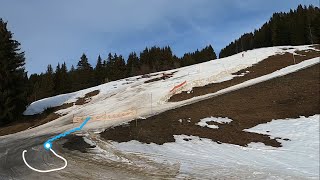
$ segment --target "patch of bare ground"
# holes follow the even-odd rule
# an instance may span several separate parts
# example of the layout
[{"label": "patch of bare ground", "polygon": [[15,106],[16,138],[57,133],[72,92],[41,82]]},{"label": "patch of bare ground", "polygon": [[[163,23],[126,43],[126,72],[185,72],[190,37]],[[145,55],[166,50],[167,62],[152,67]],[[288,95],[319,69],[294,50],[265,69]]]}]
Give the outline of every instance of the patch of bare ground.
[{"label": "patch of bare ground", "polygon": [[89,144],[84,141],[83,137],[74,135],[70,135],[66,137],[67,141],[63,145],[64,148],[68,148],[67,149],[72,151],[77,150],[83,153],[87,153],[87,149],[93,148],[97,146],[91,145]]},{"label": "patch of bare ground", "polygon": [[154,74],[144,74],[137,78],[135,79],[137,80],[145,78],[149,78],[155,76],[159,75],[158,74],[158,73]]},{"label": "patch of bare ground", "polygon": [[[20,120],[14,122],[9,124],[2,127],[0,127],[0,136],[2,136],[15,133],[26,130],[27,129],[36,127],[54,120],[62,116],[55,113],[56,111],[70,107],[74,104],[72,103],[66,103],[60,106],[54,107],[52,107],[47,109],[43,112],[40,114],[30,115],[26,116],[22,116]],[[82,105],[89,102],[88,99],[98,94],[99,94],[99,90],[95,90],[86,94],[83,98],[78,98],[78,100],[74,103],[77,105]]]},{"label": "patch of bare ground", "polygon": [[[286,53],[281,55],[275,55],[271,56],[255,65],[239,71],[232,75],[240,75],[244,73],[246,74],[243,76],[237,76],[230,80],[219,83],[214,83],[210,84],[200,87],[194,87],[190,94],[185,91],[174,95],[170,97],[169,102],[176,102],[207,94],[216,92],[220,90],[258,77],[269,74],[273,72],[294,64],[293,54],[289,53]],[[310,59],[316,57],[320,57],[320,52],[313,50],[306,51],[294,51],[302,56],[296,55],[294,56],[295,60],[295,63],[299,63],[305,60]]]},{"label": "patch of bare ground", "polygon": [[[267,135],[260,134],[243,131],[245,129],[251,128],[257,125],[269,122],[274,119],[297,118],[301,116],[309,116],[320,113],[320,96],[319,92],[320,86],[320,65],[318,64],[311,67],[280,77],[245,88],[222,95],[188,105],[167,111],[146,119],[140,119],[132,121],[127,126],[119,126],[110,128],[101,133],[101,136],[107,140],[111,140],[119,142],[126,142],[132,140],[136,140],[145,143],[150,143],[163,144],[169,142],[175,142],[174,135],[189,135],[198,136],[201,138],[208,138],[219,143],[226,143],[245,146],[252,142],[260,142],[269,146],[280,147],[281,143]],[[196,125],[202,118],[211,117],[228,117],[234,121],[224,124],[219,124],[219,129],[212,129]],[[281,137],[285,140],[290,140],[285,137]]]},{"label": "patch of bare ground", "polygon": [[312,46],[310,46],[316,49],[320,50],[320,44],[316,44]]},{"label": "patch of bare ground", "polygon": [[95,90],[95,91],[90,92],[86,94],[85,95],[84,97],[80,98],[79,97],[75,103],[75,105],[81,105],[85,104],[89,102],[91,97],[98,95],[100,91],[99,90]]},{"label": "patch of bare ground", "polygon": [[164,80],[168,79],[172,77],[174,73],[168,73],[170,74],[163,73],[161,77],[154,78],[146,81],[143,83],[149,83],[158,81],[163,80]]},{"label": "patch of bare ground", "polygon": [[36,127],[56,119],[60,117],[61,116],[55,113],[53,113],[61,108],[62,110],[62,107],[55,107],[54,108],[50,108],[46,109],[43,113],[34,115],[22,116],[20,120],[14,122],[9,124],[2,127],[0,127],[0,136],[2,136],[19,132],[27,129]]}]

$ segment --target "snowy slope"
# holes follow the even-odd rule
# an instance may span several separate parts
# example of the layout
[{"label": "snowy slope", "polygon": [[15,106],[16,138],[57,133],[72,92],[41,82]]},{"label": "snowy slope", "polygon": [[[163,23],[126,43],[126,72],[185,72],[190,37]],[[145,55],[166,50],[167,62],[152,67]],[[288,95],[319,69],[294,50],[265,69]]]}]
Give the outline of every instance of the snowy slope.
[{"label": "snowy slope", "polygon": [[[23,114],[30,115],[40,113],[46,108],[74,102],[80,97],[82,97],[86,94],[95,90],[100,90],[99,94],[93,97],[89,103],[82,105],[76,105],[56,112],[65,115],[57,119],[41,126],[26,131],[28,132],[20,132],[17,134],[37,135],[51,133],[58,133],[73,127],[72,120],[74,116],[89,116],[110,113],[118,113],[133,110],[137,113],[135,117],[131,117],[116,121],[111,120],[99,122],[92,122],[87,124],[84,129],[101,129],[127,121],[137,117],[146,117],[170,109],[222,94],[276,77],[284,75],[320,62],[318,57],[301,63],[290,66],[275,72],[219,91],[215,93],[205,95],[179,102],[173,103],[166,102],[171,89],[176,85],[186,81],[187,83],[183,90],[188,90],[195,86],[202,86],[209,83],[226,81],[236,76],[231,74],[250,66],[263,60],[272,55],[288,52],[292,53],[297,50],[303,50],[314,49],[309,46],[282,46],[278,47],[271,47],[252,50],[245,52],[243,58],[241,53],[228,57],[190,66],[168,71],[166,73],[177,71],[171,78],[164,80],[147,83],[143,82],[157,77],[161,77],[162,73],[153,73],[158,75],[147,78],[138,78],[141,76],[132,77],[108,83],[87,89],[67,94],[52,97],[40,100],[32,103]],[[21,136],[14,136],[17,138]]]},{"label": "snowy slope", "polygon": [[[241,53],[228,57],[190,66],[168,71],[164,71],[167,73],[177,71],[172,78],[165,81],[159,81],[148,84],[143,84],[144,81],[161,76],[162,71],[158,76],[154,76],[150,78],[144,78],[137,80],[138,76],[111,82],[105,84],[90,88],[67,94],[64,94],[36,101],[31,104],[24,113],[26,115],[30,115],[40,113],[47,108],[61,105],[65,103],[70,103],[75,102],[78,98],[82,97],[86,94],[95,90],[100,90],[100,94],[93,99],[99,99],[99,104],[104,104],[103,108],[94,108],[93,111],[88,112],[88,114],[95,114],[110,111],[110,106],[107,104],[112,104],[113,109],[119,109],[120,107],[113,102],[125,101],[132,105],[132,101],[136,101],[141,98],[137,95],[153,94],[152,98],[153,105],[160,101],[162,97],[166,96],[172,87],[182,82],[187,81],[187,85],[189,89],[195,86],[202,86],[213,82],[208,82],[207,78],[209,77],[218,76],[215,78],[210,78],[216,82],[220,82],[232,79],[234,77],[233,73],[253,65],[272,55],[288,52],[292,53],[297,50],[302,50],[313,49],[308,46],[294,46],[294,49],[290,46],[281,46],[279,47],[275,47],[263,48],[247,51],[244,57],[242,57]],[[193,80],[197,82],[197,84],[192,84]],[[115,97],[109,97],[112,95],[118,95]]]},{"label": "snowy slope", "polygon": [[[233,177],[249,179],[303,179],[308,178],[315,179],[319,179],[319,122],[320,114],[308,117],[302,117],[295,119],[274,120],[266,124],[262,124],[245,131],[271,135],[271,137],[289,138],[291,141],[280,140],[283,146],[279,148],[275,148],[259,143],[252,143],[247,147],[228,144],[219,144],[210,140],[192,136],[179,135],[175,136],[176,142],[172,143],[167,143],[161,146],[154,144],[145,144],[135,141],[120,143],[113,142],[114,147],[128,153],[137,153],[142,154],[156,161],[169,163],[171,164],[180,163],[180,178],[187,177],[202,178],[223,177],[223,179],[229,179]],[[183,140],[185,138],[192,139],[188,141]]]},{"label": "snowy slope", "polygon": [[[90,174],[90,178],[99,179],[108,166],[99,167],[97,161],[110,163],[126,163],[130,166],[141,166],[147,170],[164,173],[157,163],[162,164],[169,169],[176,168],[178,173],[176,178],[187,179],[245,179],[319,179],[319,115],[295,119],[275,120],[266,124],[261,124],[245,131],[260,133],[284,139],[288,138],[291,141],[280,140],[283,147],[275,148],[259,143],[252,143],[245,147],[229,144],[219,144],[208,139],[200,139],[195,136],[175,135],[175,142],[161,145],[151,144],[144,144],[134,141],[119,143],[102,140],[95,134],[109,127],[124,123],[133,119],[147,117],[168,110],[250,86],[264,81],[291,73],[320,63],[320,57],[311,59],[292,65],[271,73],[221,90],[216,92],[174,103],[166,101],[173,87],[183,82],[188,82],[182,90],[189,90],[196,86],[203,86],[209,83],[226,81],[236,77],[233,73],[253,65],[273,55],[287,53],[292,53],[297,50],[303,50],[314,49],[309,46],[282,46],[257,49],[245,52],[243,58],[241,53],[232,56],[203,63],[168,71],[166,73],[175,72],[171,78],[164,80],[147,83],[143,82],[162,76],[162,72],[153,74],[150,78],[131,77],[75,92],[43,99],[32,103],[23,114],[29,115],[40,113],[47,108],[61,105],[65,103],[72,103],[91,91],[100,90],[99,94],[93,97],[89,103],[81,105],[74,105],[68,108],[57,111],[62,117],[40,126],[20,132],[0,137],[0,147],[5,147],[0,153],[0,157],[7,154],[11,148],[8,162],[13,159],[20,163],[21,159],[19,149],[28,144],[37,151],[43,149],[41,136],[50,137],[54,134],[69,130],[79,125],[71,123],[74,116],[92,116],[101,114],[125,112],[133,109],[137,114],[133,117],[126,117],[121,119],[91,122],[87,123],[79,134],[86,136],[85,142],[98,146],[89,153],[81,153],[61,174],[76,174],[81,177],[82,167],[86,169],[86,174]],[[219,128],[219,125],[232,122],[230,118],[208,117],[199,121],[198,125],[213,128]],[[64,152],[64,156],[70,159],[74,156]],[[218,125],[209,125],[209,121],[214,121]],[[89,159],[95,163],[87,165]],[[44,160],[42,155],[40,161],[43,165]],[[188,141],[182,140],[185,138],[192,139]],[[57,142],[56,147],[60,147]],[[83,163],[78,159],[83,159]]]}]

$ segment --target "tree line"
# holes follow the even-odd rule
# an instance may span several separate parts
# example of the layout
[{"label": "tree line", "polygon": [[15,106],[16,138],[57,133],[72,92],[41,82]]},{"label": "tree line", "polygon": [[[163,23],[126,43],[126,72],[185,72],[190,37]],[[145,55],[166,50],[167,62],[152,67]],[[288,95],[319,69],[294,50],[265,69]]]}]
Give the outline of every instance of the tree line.
[{"label": "tree line", "polygon": [[132,76],[141,75],[155,72],[173,69],[215,59],[217,58],[213,48],[209,45],[202,49],[191,53],[186,53],[180,58],[173,54],[172,50],[169,46],[163,47],[155,47],[146,48],[138,54],[135,52],[130,53],[126,61],[122,55],[109,53],[107,57],[103,58],[99,55],[94,66],[90,64],[86,54],[82,54],[76,65],[68,68],[65,62],[58,63],[54,68],[50,63],[44,73],[36,74],[32,74],[28,77],[24,67],[25,63],[25,59],[24,52],[21,52],[19,42],[13,39],[12,34],[7,28],[7,23],[0,18],[0,126],[16,120],[20,118],[27,105],[34,101],[44,98],[60,94],[72,92],[108,82],[117,80]]},{"label": "tree line", "polygon": [[296,9],[286,13],[282,12],[273,14],[269,21],[262,25],[262,27],[258,29],[253,32],[243,34],[240,38],[232,42],[227,46],[220,51],[219,56],[220,58],[229,56],[243,51],[250,50],[255,48],[276,46],[289,45],[296,45],[315,44],[320,42],[320,9],[311,5],[309,7],[300,5]]},{"label": "tree line", "polygon": [[100,55],[98,56],[94,67],[90,64],[86,54],[82,54],[75,68],[73,65],[68,69],[65,62],[61,64],[60,63],[54,68],[49,64],[45,73],[37,74],[31,74],[28,80],[28,102],[30,103],[37,100],[55,95],[72,92],[109,82],[133,76],[168,70],[190,65],[216,59],[216,55],[211,45],[209,45],[204,48],[191,53],[186,53],[180,58],[173,54],[171,48],[168,46],[162,48],[158,47],[145,48],[138,56],[136,52],[130,53],[126,61],[122,55],[109,53],[107,57],[103,59]]},{"label": "tree line", "polygon": [[[98,56],[94,67],[90,64],[86,54],[82,54],[76,66],[72,66],[68,69],[66,63],[58,63],[55,67],[48,65],[44,73],[28,75],[24,68],[25,62],[24,52],[21,52],[19,42],[13,39],[12,34],[7,28],[7,23],[0,18],[0,126],[16,120],[21,116],[27,105],[34,101],[55,95],[72,92],[108,82],[132,76],[173,69],[207,61],[217,58],[211,44],[202,49],[193,52],[185,53],[181,58],[174,55],[170,47],[147,47],[138,54],[135,52],[130,53],[126,60],[123,56],[115,53],[109,53],[107,57]],[[283,45],[293,45],[312,44],[320,42],[320,11],[318,7],[309,6],[309,7],[299,5],[296,10],[291,10],[287,13],[274,13],[270,20],[264,24],[261,28],[250,33],[245,34],[221,50],[219,57],[225,57],[243,51],[255,48]]]}]

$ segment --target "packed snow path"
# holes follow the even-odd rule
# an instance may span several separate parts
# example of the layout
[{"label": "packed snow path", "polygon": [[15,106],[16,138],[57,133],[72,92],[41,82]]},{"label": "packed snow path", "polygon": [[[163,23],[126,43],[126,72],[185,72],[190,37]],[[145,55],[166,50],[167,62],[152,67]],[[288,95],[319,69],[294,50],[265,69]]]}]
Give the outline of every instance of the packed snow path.
[{"label": "packed snow path", "polygon": [[25,154],[27,151],[28,150],[23,150],[22,155],[23,160],[26,165],[31,169],[37,172],[45,173],[62,170],[67,167],[67,160],[63,157],[57,154],[52,148],[52,142],[58,139],[66,136],[74,132],[79,131],[81,130],[90,119],[90,117],[87,117],[84,122],[80,125],[80,127],[75,128],[68,131],[64,133],[58,135],[48,140],[44,143],[44,147],[46,150],[50,150],[55,156],[63,160],[65,164],[61,167],[59,168],[55,168],[47,170],[40,170],[36,168],[35,168],[28,164],[25,158]]}]

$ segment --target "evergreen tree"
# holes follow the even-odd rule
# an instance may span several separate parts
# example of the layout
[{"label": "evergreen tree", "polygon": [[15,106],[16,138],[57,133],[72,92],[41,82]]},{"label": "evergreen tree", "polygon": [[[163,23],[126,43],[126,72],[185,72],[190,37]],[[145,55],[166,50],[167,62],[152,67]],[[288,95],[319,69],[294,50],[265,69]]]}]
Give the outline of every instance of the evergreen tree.
[{"label": "evergreen tree", "polygon": [[207,46],[203,49],[199,51],[198,48],[195,52],[191,53],[185,53],[181,60],[181,65],[183,66],[187,66],[192,65],[198,63],[206,62],[207,61],[217,59],[216,54],[214,50],[210,44],[209,46]]},{"label": "evergreen tree", "polygon": [[59,94],[64,93],[72,92],[70,91],[71,89],[71,83],[70,76],[69,76],[67,67],[65,62],[61,65],[60,74],[60,90]]},{"label": "evergreen tree", "polygon": [[289,45],[300,45],[316,43],[320,43],[320,8],[311,6],[308,7],[299,5],[296,10],[291,10],[287,13],[274,13],[268,22],[265,23],[262,27],[257,30],[254,30],[254,33],[247,33],[243,35],[238,39],[231,43],[220,51],[219,58],[229,56],[244,50],[249,50],[255,48],[274,46]]},{"label": "evergreen tree", "polygon": [[68,73],[70,81],[70,87],[71,85],[70,89],[70,93],[71,92],[78,90],[77,87],[78,76],[77,78],[78,72],[77,74],[76,70],[73,65],[72,65],[69,72]]},{"label": "evergreen tree", "polygon": [[50,64],[47,66],[47,70],[45,74],[44,73],[43,82],[41,84],[44,93],[44,97],[49,97],[53,95],[54,93],[54,74],[52,66]]},{"label": "evergreen tree", "polygon": [[76,73],[78,78],[76,81],[75,85],[77,90],[78,90],[90,87],[94,85],[95,84],[93,71],[92,67],[88,61],[88,59],[85,54],[83,54],[80,59],[80,60],[77,65],[77,69]]},{"label": "evergreen tree", "polygon": [[7,23],[0,19],[0,125],[6,124],[15,120],[22,114],[25,109],[27,101],[26,93],[27,89],[27,77],[24,68],[25,61],[24,52],[20,52],[20,43],[12,38],[12,34],[7,28]]},{"label": "evergreen tree", "polygon": [[126,77],[126,71],[127,73],[126,64],[124,59],[121,54],[120,56],[119,54],[119,58],[118,56],[116,60],[115,58],[115,62],[114,71],[116,72],[115,75],[116,73],[115,79],[122,79]]},{"label": "evergreen tree", "polygon": [[134,76],[140,74],[140,65],[139,58],[135,52],[133,52],[129,54],[127,62],[127,76]]},{"label": "evergreen tree", "polygon": [[61,70],[60,63],[58,63],[58,66],[57,64],[54,76],[54,90],[55,94],[60,94],[61,92],[62,87],[62,83]]},{"label": "evergreen tree", "polygon": [[99,54],[97,61],[97,63],[94,70],[95,78],[96,85],[98,85],[102,83],[104,83],[105,76],[104,73],[104,67],[103,67],[104,65],[102,63],[102,59]]}]

